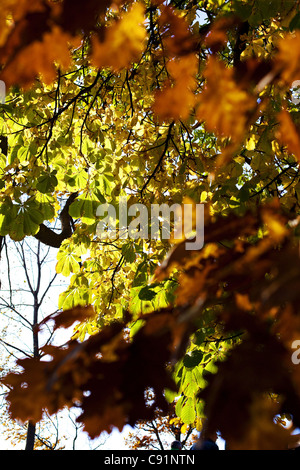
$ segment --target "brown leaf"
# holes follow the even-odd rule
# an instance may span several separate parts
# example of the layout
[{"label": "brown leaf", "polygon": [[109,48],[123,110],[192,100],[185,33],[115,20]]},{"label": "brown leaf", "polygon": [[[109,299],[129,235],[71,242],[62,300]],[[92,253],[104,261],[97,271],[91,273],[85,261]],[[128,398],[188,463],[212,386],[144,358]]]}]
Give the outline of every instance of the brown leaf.
[{"label": "brown leaf", "polygon": [[[155,409],[168,410],[168,404],[164,396],[165,387],[173,390],[175,386],[170,372],[166,366],[171,360],[176,334],[175,322],[169,312],[161,315],[157,313],[153,316],[149,315],[145,320],[144,326],[129,341],[124,330],[128,324],[117,323],[112,324],[82,343],[71,341],[63,347],[48,346],[42,349],[48,360],[26,359],[18,361],[23,370],[20,374],[10,373],[3,381],[10,389],[7,396],[12,417],[24,421],[30,420],[35,422],[40,420],[45,409],[52,415],[65,406],[71,407],[76,403],[81,406],[82,415],[78,418],[92,438],[104,431],[110,432],[115,426],[121,430],[126,424],[134,425],[138,419],[153,419]],[[146,405],[146,392],[149,387],[153,390],[154,398],[152,407]],[[66,325],[63,313],[63,319],[56,322]]]},{"label": "brown leaf", "polygon": [[[250,336],[246,336],[242,344],[235,348],[226,362],[218,364],[218,373],[208,378],[209,384],[205,390],[200,393],[200,398],[205,399],[205,411],[207,418],[207,428],[209,432],[216,430],[220,431],[224,439],[234,446],[229,448],[258,449],[268,449],[281,448],[287,444],[288,434],[284,437],[280,429],[272,427],[271,422],[277,413],[288,412],[289,407],[293,405],[293,415],[295,424],[299,423],[300,413],[300,408],[297,404],[297,397],[285,360],[287,352],[278,339],[269,334],[266,328],[254,319],[247,315],[249,330],[252,330]],[[271,393],[278,394],[283,397],[274,411],[266,416],[261,415],[257,410],[257,397],[264,397]],[[245,327],[245,323],[238,315],[234,327],[239,323]]]},{"label": "brown leaf", "polygon": [[61,312],[55,313],[48,316],[40,323],[40,327],[41,326],[50,320],[54,320],[54,330],[62,327],[64,328],[68,328],[76,322],[83,322],[95,317],[95,312],[93,306],[79,306],[81,305],[65,310]]},{"label": "brown leaf", "polygon": [[191,52],[196,50],[197,45],[197,41],[189,29],[189,26],[185,18],[181,16],[169,5],[165,6],[161,5],[162,12],[159,21],[161,29],[161,36],[164,42],[166,48],[170,56],[182,56],[187,54],[191,54]]},{"label": "brown leaf", "polygon": [[293,435],[294,427],[286,428],[276,422],[274,418],[278,412],[279,408],[279,404],[266,395],[255,397],[250,408],[250,421],[245,425],[246,431],[242,439],[240,437],[238,440],[230,439],[226,444],[229,450],[288,450],[296,445],[299,437]]}]

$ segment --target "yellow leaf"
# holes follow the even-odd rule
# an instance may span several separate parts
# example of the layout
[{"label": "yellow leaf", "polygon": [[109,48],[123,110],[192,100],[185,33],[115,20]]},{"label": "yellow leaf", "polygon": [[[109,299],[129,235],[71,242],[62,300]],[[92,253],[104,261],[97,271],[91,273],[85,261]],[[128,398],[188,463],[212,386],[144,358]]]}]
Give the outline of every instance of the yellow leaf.
[{"label": "yellow leaf", "polygon": [[208,193],[206,191],[202,191],[200,199],[200,203],[202,203],[207,200]]},{"label": "yellow leaf", "polygon": [[91,61],[94,66],[99,67],[110,67],[117,71],[127,67],[143,53],[146,36],[144,9],[142,3],[135,3],[129,11],[125,13],[121,19],[106,29],[104,42],[101,42],[95,35],[92,39],[92,52]]},{"label": "yellow leaf", "polygon": [[273,215],[267,211],[266,210],[263,214],[263,219],[266,224],[269,231],[271,237],[278,242],[280,242],[284,237],[288,235],[288,230],[285,226],[282,221],[279,220]]},{"label": "yellow leaf", "polygon": [[184,435],[187,431],[189,427],[189,425],[187,424],[183,424],[183,426],[181,428],[181,434],[182,434]]}]

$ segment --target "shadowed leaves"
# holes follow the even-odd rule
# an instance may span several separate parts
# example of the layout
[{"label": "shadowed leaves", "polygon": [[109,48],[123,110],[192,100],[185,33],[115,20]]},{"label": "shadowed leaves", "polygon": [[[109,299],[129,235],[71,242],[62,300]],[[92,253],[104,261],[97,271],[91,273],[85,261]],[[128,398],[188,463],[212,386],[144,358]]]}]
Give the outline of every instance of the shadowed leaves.
[{"label": "shadowed leaves", "polygon": [[[118,323],[111,325],[82,343],[71,341],[63,347],[46,347],[41,351],[52,360],[23,359],[17,363],[25,370],[19,374],[9,374],[3,382],[11,389],[8,394],[11,415],[21,420],[40,421],[43,411],[47,409],[49,413],[55,413],[64,406],[79,405],[83,412],[78,419],[93,439],[105,430],[110,433],[114,426],[121,430],[127,424],[133,425],[138,419],[151,419],[156,407],[166,411],[168,406],[163,393],[165,388],[174,389],[174,383],[166,365],[170,362],[174,338],[172,332],[173,324],[171,312],[163,315],[156,315],[147,319],[144,326],[129,341],[126,335],[126,324]],[[86,310],[78,308],[62,314],[62,318],[55,318],[56,325],[67,327],[71,320],[79,319]],[[149,388],[153,389],[155,397],[152,407],[146,406],[145,392]],[[27,404],[22,407],[23,399]]]}]

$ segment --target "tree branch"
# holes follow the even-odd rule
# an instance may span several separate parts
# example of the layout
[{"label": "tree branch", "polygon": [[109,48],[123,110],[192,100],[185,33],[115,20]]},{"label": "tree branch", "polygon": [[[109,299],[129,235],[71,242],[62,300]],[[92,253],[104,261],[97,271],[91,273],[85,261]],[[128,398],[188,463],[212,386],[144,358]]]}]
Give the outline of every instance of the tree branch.
[{"label": "tree branch", "polygon": [[61,229],[61,233],[58,234],[44,224],[41,224],[39,232],[34,237],[44,244],[58,249],[63,241],[71,236],[73,232],[72,225],[72,219],[68,211],[71,204],[77,197],[78,193],[77,192],[71,194],[66,202],[66,203],[60,214]]},{"label": "tree branch", "polygon": [[158,162],[153,171],[148,177],[142,188],[140,192],[141,196],[142,197],[145,190],[152,178],[154,177],[160,166],[167,151],[169,143],[169,141],[171,137],[171,132],[175,122],[172,122],[169,127],[168,132],[166,139],[164,143],[164,148],[162,153],[160,157]]}]

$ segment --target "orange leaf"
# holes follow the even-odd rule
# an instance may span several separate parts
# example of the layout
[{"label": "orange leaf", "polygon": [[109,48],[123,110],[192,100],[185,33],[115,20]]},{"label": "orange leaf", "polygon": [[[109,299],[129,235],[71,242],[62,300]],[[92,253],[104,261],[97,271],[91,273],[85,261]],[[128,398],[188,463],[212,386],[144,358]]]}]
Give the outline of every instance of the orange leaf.
[{"label": "orange leaf", "polygon": [[127,67],[135,60],[137,60],[143,52],[146,36],[144,9],[142,3],[135,3],[129,11],[125,13],[121,19],[106,29],[104,42],[101,42],[96,35],[92,37],[92,50],[91,61],[94,66],[99,67],[110,67],[117,71]]},{"label": "orange leaf", "polygon": [[278,43],[278,53],[276,58],[277,62],[277,67],[281,72],[281,76],[287,84],[291,84],[293,80],[299,79],[300,71],[300,31],[299,30],[287,35],[282,39]]},{"label": "orange leaf", "polygon": [[197,118],[201,121],[205,121],[205,125],[208,130],[214,132],[221,137],[231,137],[235,141],[239,141],[243,136],[246,130],[246,126],[249,113],[253,110],[256,104],[255,98],[239,87],[235,81],[233,76],[234,72],[232,68],[228,68],[219,60],[216,57],[212,56],[208,59],[204,73],[206,80],[206,85],[199,98],[199,106],[197,110]]},{"label": "orange leaf", "polygon": [[161,8],[162,12],[159,21],[162,30],[161,35],[165,46],[168,52],[172,56],[179,56],[189,54],[195,49],[196,43],[195,39],[189,30],[189,26],[185,18],[176,13],[174,9],[168,5],[169,6],[162,6]]},{"label": "orange leaf", "polygon": [[21,50],[12,61],[7,64],[1,75],[1,79],[4,80],[8,87],[13,84],[20,84],[25,88],[30,87],[37,76],[41,74],[45,82],[49,84],[55,79],[57,74],[56,65],[58,65],[65,71],[71,64],[71,59],[70,50],[71,44],[76,47],[80,44],[79,39],[74,38],[70,34],[63,32],[60,27],[54,26],[50,32],[44,33],[41,41],[37,40]]},{"label": "orange leaf", "polygon": [[155,102],[153,108],[154,112],[162,119],[176,119],[187,119],[195,103],[195,96],[194,91],[197,85],[196,78],[195,78],[198,66],[198,62],[197,58],[193,53],[175,60],[170,60],[167,65],[168,72],[173,81],[167,81],[163,89],[157,92],[155,96]]},{"label": "orange leaf", "polygon": [[281,143],[286,146],[288,151],[296,157],[299,162],[300,160],[300,136],[298,131],[296,127],[291,118],[290,114],[286,110],[282,110],[277,116],[279,123],[279,130],[277,136]]}]

